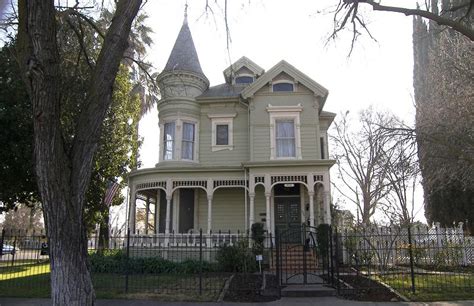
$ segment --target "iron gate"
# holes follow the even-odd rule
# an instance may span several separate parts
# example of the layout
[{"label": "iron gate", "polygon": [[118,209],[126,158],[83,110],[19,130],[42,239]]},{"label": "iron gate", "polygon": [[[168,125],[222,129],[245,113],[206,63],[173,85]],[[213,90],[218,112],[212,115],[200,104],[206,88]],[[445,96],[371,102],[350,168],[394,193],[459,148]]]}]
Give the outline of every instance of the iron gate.
[{"label": "iron gate", "polygon": [[277,228],[276,237],[276,255],[277,276],[282,286],[290,285],[323,284],[329,283],[332,278],[332,254],[331,231],[330,227],[312,227],[303,224],[302,226],[289,228],[279,232]]}]

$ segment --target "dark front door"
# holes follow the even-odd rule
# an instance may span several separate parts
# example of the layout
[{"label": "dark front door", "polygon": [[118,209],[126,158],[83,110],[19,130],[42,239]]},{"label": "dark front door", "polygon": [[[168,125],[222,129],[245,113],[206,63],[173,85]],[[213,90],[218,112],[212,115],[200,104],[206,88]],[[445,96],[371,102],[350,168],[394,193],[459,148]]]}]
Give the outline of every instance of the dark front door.
[{"label": "dark front door", "polygon": [[[280,197],[274,197],[275,209],[275,226],[280,233],[288,230],[292,228],[301,228],[301,208],[300,197],[288,196]],[[297,239],[297,237],[294,238]]]},{"label": "dark front door", "polygon": [[179,206],[179,233],[187,233],[189,230],[194,228],[194,189],[180,189]]}]

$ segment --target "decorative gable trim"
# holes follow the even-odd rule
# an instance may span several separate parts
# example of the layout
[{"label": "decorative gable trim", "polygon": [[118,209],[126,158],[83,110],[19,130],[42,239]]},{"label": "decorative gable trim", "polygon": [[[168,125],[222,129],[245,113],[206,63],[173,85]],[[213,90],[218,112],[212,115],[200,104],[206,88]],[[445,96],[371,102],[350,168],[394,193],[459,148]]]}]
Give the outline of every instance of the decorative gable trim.
[{"label": "decorative gable trim", "polygon": [[328,94],[328,90],[318,83],[313,80],[302,72],[297,69],[286,61],[282,60],[273,67],[259,78],[253,83],[243,90],[241,94],[244,99],[247,99],[253,96],[257,91],[270,82],[281,73],[284,72],[290,76],[294,78],[295,83],[300,83],[312,91],[315,95],[323,97],[323,103],[321,103],[320,108],[322,109],[324,102],[326,99]]},{"label": "decorative gable trim", "polygon": [[263,68],[262,68],[247,57],[243,56],[230,66],[226,69],[223,72],[226,82],[227,83],[231,84],[235,73],[243,67],[247,68],[253,72],[255,76],[259,76],[264,74],[265,72]]}]

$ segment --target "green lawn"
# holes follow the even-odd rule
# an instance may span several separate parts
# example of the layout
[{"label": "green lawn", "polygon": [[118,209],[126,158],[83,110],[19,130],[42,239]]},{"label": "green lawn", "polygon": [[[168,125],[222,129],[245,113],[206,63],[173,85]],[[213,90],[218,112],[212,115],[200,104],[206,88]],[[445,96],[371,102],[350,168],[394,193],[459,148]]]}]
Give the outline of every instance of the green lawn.
[{"label": "green lawn", "polygon": [[401,275],[400,274],[388,276],[384,276],[381,280],[402,294],[415,301],[434,301],[451,300],[474,299],[474,274],[419,274],[415,275],[415,293],[412,293],[411,286],[411,278],[409,273]]},{"label": "green lawn", "polygon": [[[128,292],[125,291],[126,281],[126,277],[121,274],[94,273],[92,277],[96,294],[98,298],[147,298],[176,301],[216,301],[219,294],[222,289],[225,279],[229,276],[215,274],[207,275],[203,275],[202,282],[202,290],[200,295],[199,291],[199,278],[194,275],[162,274],[158,275],[150,274],[130,275],[128,279]],[[11,267],[0,267],[0,297],[36,297],[41,298],[50,296],[50,276],[49,263],[24,263],[24,264]]]}]

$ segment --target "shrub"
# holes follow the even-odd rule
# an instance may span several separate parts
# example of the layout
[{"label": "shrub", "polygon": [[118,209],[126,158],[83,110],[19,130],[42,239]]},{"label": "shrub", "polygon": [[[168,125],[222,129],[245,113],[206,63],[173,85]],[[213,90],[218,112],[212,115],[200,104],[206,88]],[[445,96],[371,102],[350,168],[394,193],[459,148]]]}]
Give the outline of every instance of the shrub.
[{"label": "shrub", "polygon": [[[91,272],[100,273],[126,273],[128,268],[129,273],[142,274],[155,274],[159,273],[170,274],[195,274],[200,272],[200,264],[199,260],[186,260],[182,262],[174,262],[157,256],[153,257],[147,257],[141,258],[131,257],[127,259],[126,254],[121,250],[106,250],[103,254],[97,253],[92,253],[89,257],[91,268]],[[205,261],[202,261],[202,272],[212,272],[217,270],[216,265]]]},{"label": "shrub", "polygon": [[263,253],[264,244],[265,236],[265,232],[263,223],[253,223],[251,227],[251,237],[254,243],[253,244],[253,249],[254,255],[259,255]]},{"label": "shrub", "polygon": [[256,262],[253,253],[248,246],[248,240],[245,239],[240,241],[235,245],[231,246],[225,245],[220,248],[217,253],[216,258],[219,265],[220,270],[224,272],[256,272]]}]

